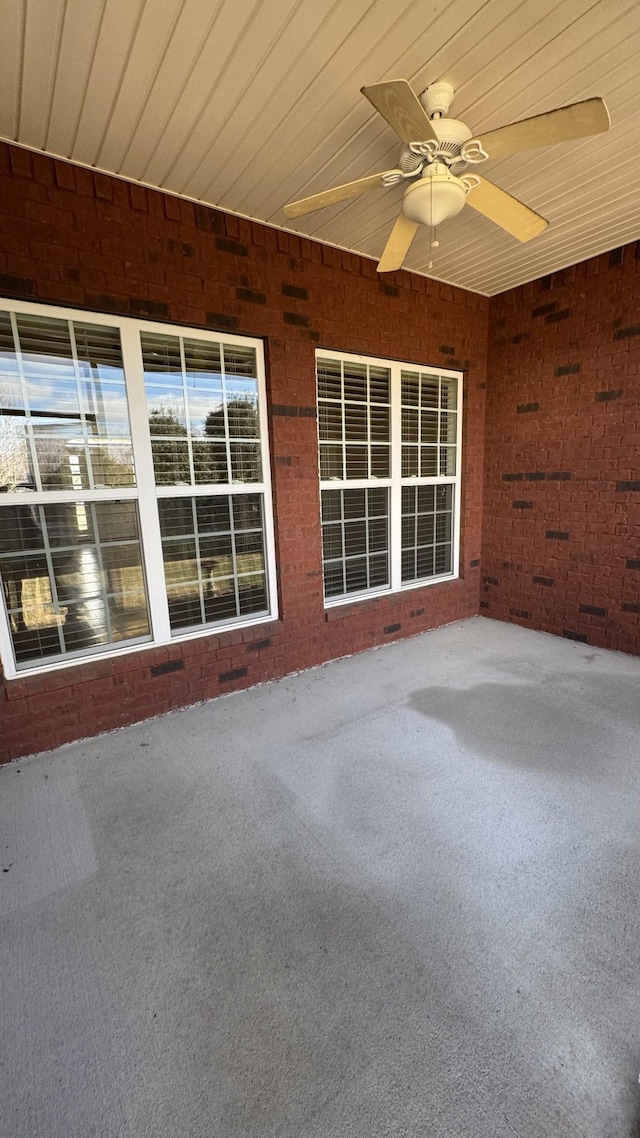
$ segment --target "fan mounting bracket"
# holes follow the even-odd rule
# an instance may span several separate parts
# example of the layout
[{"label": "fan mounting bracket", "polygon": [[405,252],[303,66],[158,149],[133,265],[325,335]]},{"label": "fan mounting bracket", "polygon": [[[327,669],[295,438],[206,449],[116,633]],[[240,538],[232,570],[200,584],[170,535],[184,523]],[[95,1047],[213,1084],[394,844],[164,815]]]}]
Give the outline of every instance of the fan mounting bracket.
[{"label": "fan mounting bracket", "polygon": [[420,96],[420,100],[430,119],[436,117],[443,118],[447,117],[454,98],[454,89],[452,85],[444,80],[430,85]]}]

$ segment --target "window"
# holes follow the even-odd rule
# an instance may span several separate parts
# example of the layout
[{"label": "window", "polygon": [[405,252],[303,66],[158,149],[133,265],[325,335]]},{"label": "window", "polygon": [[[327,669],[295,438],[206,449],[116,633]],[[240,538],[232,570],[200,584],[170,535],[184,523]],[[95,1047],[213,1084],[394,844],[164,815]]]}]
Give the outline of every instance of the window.
[{"label": "window", "polygon": [[317,353],[319,450],[325,599],[330,604],[373,592],[386,592],[457,576],[458,562],[461,377],[459,373],[322,351]]},{"label": "window", "polygon": [[276,612],[273,534],[269,480],[262,345],[259,341],[101,316],[0,301],[0,574],[5,612],[0,622],[0,643],[6,675],[143,643],[167,643],[174,637],[273,618]]}]

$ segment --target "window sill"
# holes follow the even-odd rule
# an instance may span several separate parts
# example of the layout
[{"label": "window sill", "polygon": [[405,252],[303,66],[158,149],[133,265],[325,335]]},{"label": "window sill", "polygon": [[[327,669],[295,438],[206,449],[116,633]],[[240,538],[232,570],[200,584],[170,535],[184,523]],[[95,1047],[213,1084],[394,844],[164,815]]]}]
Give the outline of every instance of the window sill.
[{"label": "window sill", "polygon": [[398,590],[387,590],[373,594],[361,594],[356,597],[342,598],[325,604],[325,620],[329,622],[361,613],[375,610],[379,601],[394,598],[398,602],[412,592],[420,592],[426,588],[454,581],[460,580],[459,575],[447,574],[419,582],[412,582],[402,587]]},{"label": "window sill", "polygon": [[160,649],[171,649],[175,646],[178,650],[181,644],[208,637],[212,639],[226,635],[243,632],[250,628],[256,628],[266,625],[281,625],[277,614],[264,615],[250,621],[239,622],[223,626],[202,628],[177,636],[172,636],[169,641],[157,641],[145,640],[119,648],[111,646],[107,650],[88,653],[80,657],[57,659],[22,668],[16,668],[13,662],[11,668],[4,666],[4,679],[9,683],[31,679],[65,669],[77,669],[101,662],[114,662],[126,655],[152,653]]}]

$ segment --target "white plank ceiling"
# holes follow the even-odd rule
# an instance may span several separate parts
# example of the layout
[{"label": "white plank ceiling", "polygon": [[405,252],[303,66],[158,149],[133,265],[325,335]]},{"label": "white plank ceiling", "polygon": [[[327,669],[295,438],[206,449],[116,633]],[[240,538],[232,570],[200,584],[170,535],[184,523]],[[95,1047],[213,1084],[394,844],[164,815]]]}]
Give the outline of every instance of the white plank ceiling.
[{"label": "white plank ceiling", "polygon": [[489,296],[640,237],[640,6],[637,0],[310,0],[3,0],[0,48],[0,137],[378,258],[399,208],[403,188],[384,189],[287,223],[282,212],[283,203],[397,164],[399,147],[391,130],[360,93],[360,86],[391,78],[408,78],[418,93],[435,80],[448,79],[457,91],[451,114],[467,122],[475,133],[595,95],[606,99],[614,125],[607,134],[483,164],[478,170],[550,220],[549,230],[524,246],[470,208],[439,228],[440,246],[429,271],[429,232],[420,230],[405,267]]}]

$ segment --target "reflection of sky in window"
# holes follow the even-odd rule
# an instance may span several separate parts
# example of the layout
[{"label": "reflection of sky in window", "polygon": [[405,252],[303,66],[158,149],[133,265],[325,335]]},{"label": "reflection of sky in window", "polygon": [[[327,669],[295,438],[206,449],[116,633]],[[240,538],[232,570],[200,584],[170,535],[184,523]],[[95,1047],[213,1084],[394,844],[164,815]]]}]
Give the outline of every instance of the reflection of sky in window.
[{"label": "reflection of sky in window", "polygon": [[[82,408],[86,417],[89,431],[104,436],[112,435],[129,436],[129,419],[124,384],[102,385],[83,383]],[[32,420],[38,420],[45,411],[47,421],[54,427],[53,414],[63,421],[67,415],[75,415],[75,432],[79,429],[80,406],[76,381],[49,377],[46,382],[27,382],[28,399]],[[22,406],[22,398],[19,402],[5,403],[5,405]]]},{"label": "reflection of sky in window", "polygon": [[221,388],[222,382],[222,377],[220,371],[208,371],[190,372],[187,368],[185,379],[185,384],[188,391],[203,390]]},{"label": "reflection of sky in window", "polygon": [[257,395],[257,381],[254,379],[243,379],[234,375],[232,379],[227,376],[226,383],[227,399],[237,399],[250,398]]},{"label": "reflection of sky in window", "polygon": [[147,367],[145,369],[145,378],[147,385],[178,388],[182,391],[183,383],[183,378],[181,370],[177,371],[152,370]]},{"label": "reflection of sky in window", "polygon": [[190,429],[192,434],[203,434],[208,415],[222,412],[223,404],[222,393],[219,389],[217,392],[189,393],[188,400]]}]

